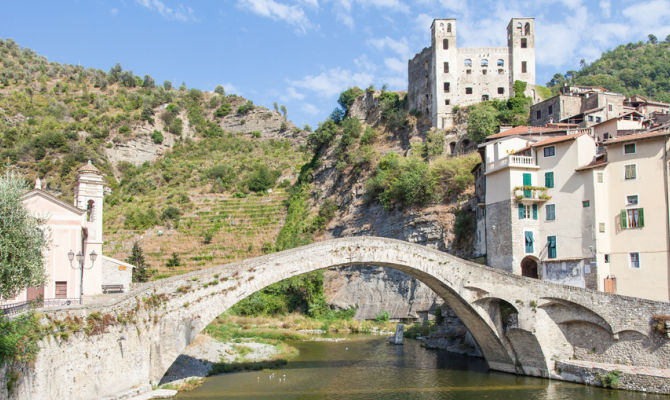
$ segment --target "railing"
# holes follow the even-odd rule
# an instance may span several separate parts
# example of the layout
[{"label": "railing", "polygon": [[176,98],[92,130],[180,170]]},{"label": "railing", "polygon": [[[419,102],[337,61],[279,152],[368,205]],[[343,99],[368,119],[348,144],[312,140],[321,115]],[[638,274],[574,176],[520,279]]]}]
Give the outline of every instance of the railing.
[{"label": "railing", "polygon": [[527,200],[538,201],[540,202],[549,200],[552,197],[546,194],[547,190],[547,187],[523,186],[513,188],[512,195],[517,201]]},{"label": "railing", "polygon": [[536,165],[533,157],[513,155],[509,155],[492,163],[487,163],[487,172],[489,172],[508,167],[524,167],[537,168],[538,166]]},{"label": "railing", "polygon": [[39,299],[10,304],[0,305],[0,315],[13,315],[32,309],[48,307],[60,306],[79,305],[79,298],[59,298],[57,299]]}]

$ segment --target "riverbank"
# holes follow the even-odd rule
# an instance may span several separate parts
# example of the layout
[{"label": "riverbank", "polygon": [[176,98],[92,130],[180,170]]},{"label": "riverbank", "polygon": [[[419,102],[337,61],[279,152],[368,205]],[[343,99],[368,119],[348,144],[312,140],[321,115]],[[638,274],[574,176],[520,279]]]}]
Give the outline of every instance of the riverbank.
[{"label": "riverbank", "polygon": [[168,370],[160,383],[160,387],[182,391],[193,390],[201,385],[205,377],[225,373],[248,370],[259,370],[276,368],[284,365],[299,354],[298,350],[287,342],[292,341],[332,341],[347,340],[341,335],[352,334],[391,335],[397,323],[386,321],[364,321],[344,319],[316,319],[297,314],[275,317],[262,316],[252,317],[223,314],[211,324],[189,345]]}]

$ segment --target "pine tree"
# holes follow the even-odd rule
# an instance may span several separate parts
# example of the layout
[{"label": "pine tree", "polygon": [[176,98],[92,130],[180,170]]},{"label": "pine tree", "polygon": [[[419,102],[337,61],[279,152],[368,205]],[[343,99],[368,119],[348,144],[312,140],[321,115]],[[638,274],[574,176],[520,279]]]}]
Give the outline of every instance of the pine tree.
[{"label": "pine tree", "polygon": [[148,280],[149,276],[147,269],[148,265],[146,264],[142,248],[137,240],[133,245],[130,256],[126,261],[132,264],[137,268],[133,268],[132,278],[133,282],[145,282]]}]

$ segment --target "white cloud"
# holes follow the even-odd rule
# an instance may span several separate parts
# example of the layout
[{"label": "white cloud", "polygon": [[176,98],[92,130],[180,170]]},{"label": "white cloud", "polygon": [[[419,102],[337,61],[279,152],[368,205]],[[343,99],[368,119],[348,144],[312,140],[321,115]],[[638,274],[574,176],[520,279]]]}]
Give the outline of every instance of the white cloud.
[{"label": "white cloud", "polygon": [[372,72],[376,70],[376,66],[374,62],[371,61],[367,55],[368,54],[364,54],[359,57],[355,59],[354,58],[354,63],[359,70],[371,71]]},{"label": "white cloud", "polygon": [[269,18],[276,21],[282,21],[294,26],[298,33],[305,33],[308,29],[315,28],[309,20],[302,8],[296,5],[289,5],[278,2],[274,0],[238,0],[237,5],[258,15]]},{"label": "white cloud", "polygon": [[372,46],[381,51],[385,50],[387,48],[404,58],[409,58],[410,52],[408,42],[405,37],[396,40],[387,36],[383,38],[373,38],[369,39],[366,43]]},{"label": "white cloud", "polygon": [[111,8],[113,9],[109,9],[111,10],[109,11],[112,16],[114,16],[118,15],[119,10],[116,8]]},{"label": "white cloud", "polygon": [[233,94],[242,95],[242,94],[241,90],[237,89],[239,88],[233,84],[229,82],[221,85],[225,88],[224,89],[226,94]]},{"label": "white cloud", "polygon": [[397,58],[386,58],[385,57],[384,62],[387,68],[393,72],[397,73],[401,73],[401,74],[406,72],[408,64]]},{"label": "white cloud", "polygon": [[631,26],[631,30],[636,33],[642,35],[653,33],[661,35],[661,39],[665,39],[665,35],[670,34],[670,24],[667,22],[670,18],[670,0],[652,0],[642,3],[638,2],[633,5],[626,8],[622,11],[622,15],[628,19]]},{"label": "white cloud", "polygon": [[305,96],[304,94],[300,93],[293,87],[289,87],[284,94],[280,96],[281,101],[287,102],[291,100],[302,100],[306,97]]},{"label": "white cloud", "polygon": [[160,0],[136,0],[136,3],[148,9],[158,13],[167,20],[174,20],[182,22],[191,22],[198,21],[194,14],[194,10],[190,7],[186,7],[181,4],[175,9],[169,7]]},{"label": "white cloud", "polygon": [[600,1],[599,6],[603,13],[604,17],[609,18],[611,17],[611,4],[610,0],[604,0]]},{"label": "white cloud", "polygon": [[335,95],[352,86],[367,87],[373,80],[373,75],[368,72],[353,72],[349,70],[336,67],[316,75],[309,75],[300,80],[290,82],[293,86],[305,89],[314,92],[320,97],[330,97]]},{"label": "white cloud", "polygon": [[304,103],[300,108],[302,111],[306,113],[311,115],[315,115],[320,114],[321,110],[312,104],[308,103]]},{"label": "white cloud", "polygon": [[401,1],[397,0],[358,0],[359,3],[366,6],[371,6],[379,8],[383,8],[388,9],[395,12],[408,13],[409,11],[409,7]]}]

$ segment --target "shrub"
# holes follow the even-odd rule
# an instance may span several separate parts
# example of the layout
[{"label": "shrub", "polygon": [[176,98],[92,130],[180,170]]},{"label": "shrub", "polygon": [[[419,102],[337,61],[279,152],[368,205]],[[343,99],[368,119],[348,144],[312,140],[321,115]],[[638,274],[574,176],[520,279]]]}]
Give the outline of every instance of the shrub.
[{"label": "shrub", "polygon": [[214,114],[215,117],[222,118],[226,116],[231,112],[232,108],[231,104],[225,101],[217,108],[217,109]]},{"label": "shrub", "polygon": [[327,120],[324,122],[320,123],[318,128],[308,136],[307,142],[308,146],[314,150],[315,152],[319,152],[322,148],[327,148],[331,143],[337,134],[338,128],[335,122],[331,120]]},{"label": "shrub", "polygon": [[445,199],[455,198],[474,184],[474,177],[471,171],[480,161],[480,156],[476,153],[471,153],[463,156],[448,158],[441,158],[433,163],[431,167],[431,172],[436,181],[439,196]]},{"label": "shrub", "polygon": [[171,257],[166,264],[167,267],[171,268],[179,266],[181,263],[178,254],[175,252],[173,252]]},{"label": "shrub", "polygon": [[354,118],[348,117],[343,120],[342,123],[343,133],[354,138],[359,138],[361,134],[362,128],[361,124],[358,118]]},{"label": "shrub", "polygon": [[362,136],[360,141],[361,145],[367,145],[372,143],[376,140],[377,132],[373,127],[367,126]]},{"label": "shrub", "polygon": [[384,156],[380,161],[374,176],[367,183],[368,199],[377,199],[387,210],[392,208],[396,204],[402,207],[411,206],[419,206],[427,204],[434,198],[435,181],[429,170],[427,163],[415,158],[404,159],[392,152]]},{"label": "shrub", "polygon": [[241,106],[237,109],[237,113],[241,115],[244,115],[251,111],[255,108],[252,102],[253,101],[248,100],[245,104]]},{"label": "shrub", "polygon": [[498,112],[494,106],[489,102],[484,102],[470,108],[467,130],[469,137],[476,142],[483,142],[486,137],[496,132],[499,124],[497,117]]},{"label": "shrub", "polygon": [[181,119],[179,118],[174,118],[170,124],[169,129],[170,132],[178,136],[182,134],[183,127],[183,123]]},{"label": "shrub", "polygon": [[255,192],[261,192],[274,187],[275,183],[279,176],[281,172],[270,170],[266,165],[257,165],[246,180],[246,185],[249,190]]},{"label": "shrub", "polygon": [[387,311],[384,310],[377,314],[375,314],[375,320],[379,323],[388,322],[390,319],[390,315],[388,311]]},{"label": "shrub", "polygon": [[154,130],[151,135],[152,139],[155,144],[160,144],[163,142],[164,138],[161,132],[157,130]]},{"label": "shrub", "polygon": [[348,89],[341,93],[338,99],[338,103],[343,111],[344,111],[345,116],[348,112],[350,107],[356,99],[357,97],[362,96],[363,92],[359,87],[354,86],[354,87]]},{"label": "shrub", "polygon": [[181,211],[177,208],[173,206],[168,206],[163,212],[160,218],[164,221],[168,220],[172,220],[175,221],[179,219],[181,215]]}]

